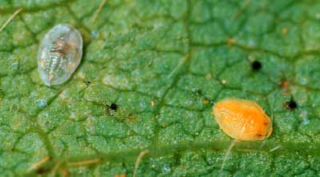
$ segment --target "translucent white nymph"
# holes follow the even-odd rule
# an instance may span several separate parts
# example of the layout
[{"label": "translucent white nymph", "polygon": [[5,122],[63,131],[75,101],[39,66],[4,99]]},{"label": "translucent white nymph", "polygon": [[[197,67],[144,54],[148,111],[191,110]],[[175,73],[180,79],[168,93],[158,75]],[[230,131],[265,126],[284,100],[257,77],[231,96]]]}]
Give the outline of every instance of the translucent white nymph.
[{"label": "translucent white nymph", "polygon": [[38,70],[42,79],[47,86],[58,85],[63,83],[68,80],[81,62],[82,54],[83,41],[80,33],[75,29],[67,25],[62,24],[58,24],[49,31],[45,36],[40,45],[38,53]]}]

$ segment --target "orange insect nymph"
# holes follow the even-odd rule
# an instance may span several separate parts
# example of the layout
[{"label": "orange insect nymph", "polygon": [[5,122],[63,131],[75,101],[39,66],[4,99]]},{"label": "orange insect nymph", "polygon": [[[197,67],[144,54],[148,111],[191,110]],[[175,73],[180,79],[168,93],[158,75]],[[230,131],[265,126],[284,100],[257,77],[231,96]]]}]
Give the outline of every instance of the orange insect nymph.
[{"label": "orange insect nymph", "polygon": [[244,140],[248,141],[263,140],[271,135],[272,131],[272,124],[270,119],[265,113],[261,107],[256,103],[252,101],[240,99],[226,99],[216,103],[213,107],[213,114],[217,122],[222,130],[228,135],[233,138],[237,140]]}]

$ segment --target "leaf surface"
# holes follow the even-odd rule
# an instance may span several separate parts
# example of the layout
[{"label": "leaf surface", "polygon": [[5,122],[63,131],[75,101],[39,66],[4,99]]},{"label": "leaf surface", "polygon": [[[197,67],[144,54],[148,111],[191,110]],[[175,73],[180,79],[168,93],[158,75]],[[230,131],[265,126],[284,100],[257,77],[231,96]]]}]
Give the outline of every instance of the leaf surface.
[{"label": "leaf surface", "polygon": [[[17,9],[23,9],[0,33],[0,142],[0,171],[3,176],[67,175],[72,176],[114,176],[124,174],[132,177],[136,159],[141,152],[149,151],[141,160],[138,170],[138,175],[149,176],[209,176],[220,174],[224,176],[316,176],[320,168],[319,148],[320,138],[320,112],[316,109],[320,102],[319,85],[320,69],[319,51],[320,45],[319,2],[310,0],[300,2],[287,0],[270,1],[264,0],[255,1],[181,0],[152,1],[148,0],[115,0],[99,1],[71,0],[67,1],[57,0],[0,0],[0,24],[4,24]],[[70,24],[78,29],[84,38],[84,54],[81,64],[70,80],[60,86],[46,87],[39,76],[37,68],[37,53],[40,42],[48,30],[57,24]],[[223,172],[220,168],[227,151],[233,140],[221,131],[213,118],[211,101],[215,102],[228,97],[249,99],[258,102],[272,118],[274,129],[270,138],[262,142],[237,142],[226,161]],[[261,69],[252,70],[253,61],[261,62]],[[118,108],[112,109],[111,104],[116,104]]]}]

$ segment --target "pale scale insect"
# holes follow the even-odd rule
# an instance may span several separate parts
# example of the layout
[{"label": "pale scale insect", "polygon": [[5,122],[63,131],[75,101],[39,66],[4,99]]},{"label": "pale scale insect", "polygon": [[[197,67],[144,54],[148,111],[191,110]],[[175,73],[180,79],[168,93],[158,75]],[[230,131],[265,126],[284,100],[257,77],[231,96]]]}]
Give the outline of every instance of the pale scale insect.
[{"label": "pale scale insect", "polygon": [[75,29],[68,25],[60,24],[52,28],[45,36],[40,45],[38,53],[38,68],[41,78],[47,86],[63,84],[67,79],[68,80],[81,62],[83,41],[81,36],[79,32]]}]

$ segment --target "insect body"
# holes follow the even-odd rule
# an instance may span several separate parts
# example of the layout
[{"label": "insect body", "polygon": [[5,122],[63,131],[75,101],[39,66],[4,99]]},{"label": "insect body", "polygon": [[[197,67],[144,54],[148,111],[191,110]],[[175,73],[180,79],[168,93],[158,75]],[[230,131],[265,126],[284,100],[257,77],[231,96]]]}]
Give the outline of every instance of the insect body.
[{"label": "insect body", "polygon": [[60,24],[51,29],[45,36],[41,43],[38,54],[38,69],[41,77],[45,84],[49,86],[61,84],[69,79],[80,63],[82,55],[82,47],[83,43],[82,38],[79,32],[75,29],[67,25],[62,25]]},{"label": "insect body", "polygon": [[221,101],[217,102],[213,108],[213,114],[217,122],[222,130],[231,137],[237,140],[244,140],[248,141],[263,140],[267,137],[269,137],[272,132],[272,126],[270,118],[266,115],[262,108],[256,103],[252,101],[239,99],[226,99]]}]

